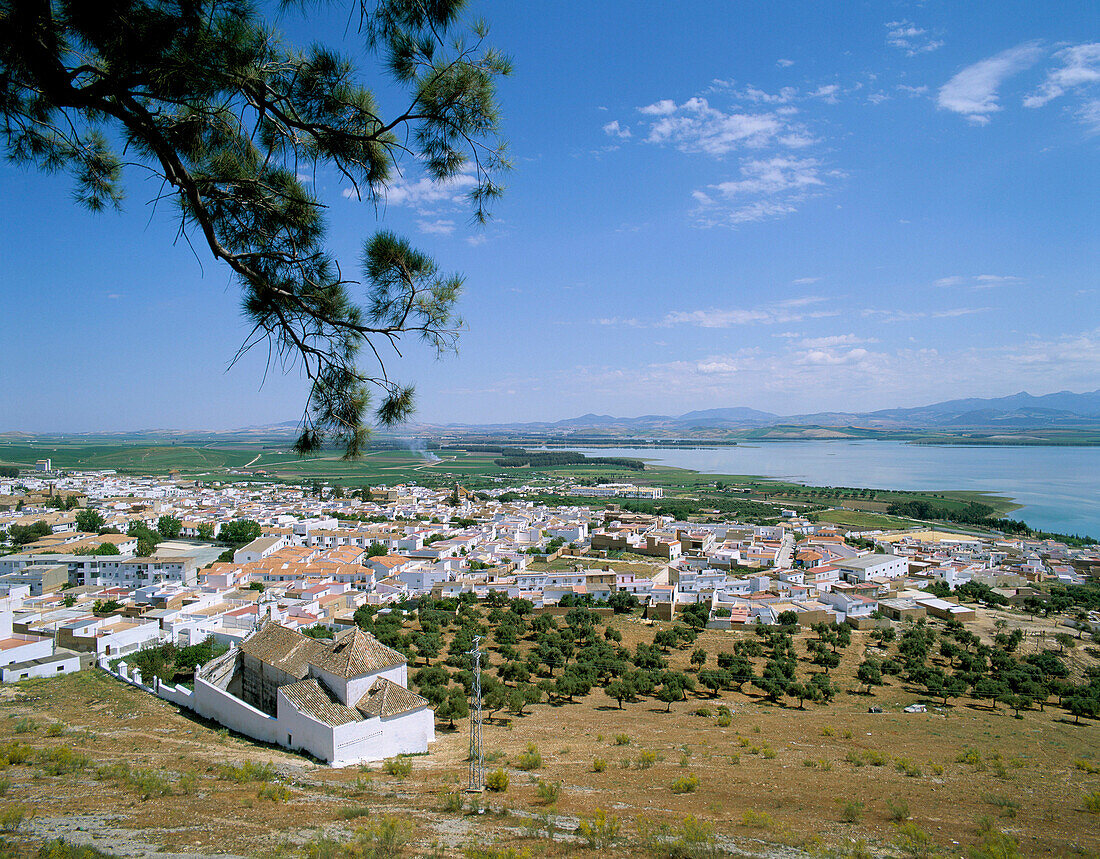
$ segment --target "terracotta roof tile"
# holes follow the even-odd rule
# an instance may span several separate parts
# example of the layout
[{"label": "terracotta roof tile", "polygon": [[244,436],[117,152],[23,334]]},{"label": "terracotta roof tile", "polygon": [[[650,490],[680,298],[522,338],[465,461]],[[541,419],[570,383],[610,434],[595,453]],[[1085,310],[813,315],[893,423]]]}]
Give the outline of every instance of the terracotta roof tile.
[{"label": "terracotta roof tile", "polygon": [[327,648],[326,644],[298,633],[271,620],[267,620],[253,633],[241,642],[240,649],[243,653],[254,657],[267,664],[278,668],[292,676],[301,679],[305,677],[310,663],[316,664],[324,655]]},{"label": "terracotta roof tile", "polygon": [[357,628],[341,635],[316,658],[311,658],[310,662],[319,668],[341,677],[350,678],[406,663],[406,658],[400,653],[382,644],[373,636]]},{"label": "terracotta roof tile", "polygon": [[305,714],[331,726],[336,726],[361,721],[359,714],[335,700],[316,679],[311,678],[280,687],[281,691],[295,708]]},{"label": "terracotta roof tile", "polygon": [[385,678],[378,677],[356,705],[356,709],[366,717],[389,717],[424,707],[430,704],[428,700]]}]

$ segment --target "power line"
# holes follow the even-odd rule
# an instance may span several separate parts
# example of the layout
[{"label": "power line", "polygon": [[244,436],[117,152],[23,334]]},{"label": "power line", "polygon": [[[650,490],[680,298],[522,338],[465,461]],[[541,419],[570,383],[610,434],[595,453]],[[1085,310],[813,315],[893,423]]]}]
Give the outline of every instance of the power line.
[{"label": "power line", "polygon": [[471,656],[473,668],[472,703],[470,718],[470,742],[469,757],[470,763],[468,792],[484,792],[484,769],[482,739],[482,708],[480,636],[473,636],[473,650],[466,652]]}]

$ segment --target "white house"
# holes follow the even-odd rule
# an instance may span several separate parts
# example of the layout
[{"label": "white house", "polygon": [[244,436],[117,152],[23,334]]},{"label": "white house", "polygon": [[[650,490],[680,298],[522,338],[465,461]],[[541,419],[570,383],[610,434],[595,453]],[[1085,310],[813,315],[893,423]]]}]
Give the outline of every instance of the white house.
[{"label": "white house", "polygon": [[908,557],[883,554],[870,554],[858,557],[834,561],[833,565],[850,580],[865,582],[871,579],[884,578],[898,578],[908,574]]},{"label": "white house", "polygon": [[356,627],[329,642],[313,639],[268,619],[236,647],[202,667],[195,675],[195,688],[185,705],[204,716],[258,740],[305,751],[337,767],[409,753],[423,753],[434,739],[434,714],[426,699],[408,690],[406,658]]}]

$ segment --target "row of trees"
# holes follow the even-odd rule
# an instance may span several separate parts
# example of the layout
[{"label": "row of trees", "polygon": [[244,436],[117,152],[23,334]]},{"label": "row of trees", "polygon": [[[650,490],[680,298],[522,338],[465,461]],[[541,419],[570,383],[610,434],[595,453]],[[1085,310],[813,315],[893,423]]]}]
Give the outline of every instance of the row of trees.
[{"label": "row of trees", "polygon": [[903,628],[895,654],[886,651],[892,629],[877,635],[880,653],[869,654],[857,669],[857,677],[869,693],[873,687],[884,684],[888,676],[898,676],[912,691],[925,694],[947,706],[950,700],[969,694],[976,699],[989,702],[991,709],[1003,702],[1018,712],[1037,706],[1043,711],[1052,696],[1078,720],[1082,716],[1096,716],[1100,711],[1100,669],[1087,669],[1082,680],[1075,683],[1061,655],[1075,640],[1067,634],[1058,635],[1059,651],[1048,649],[1021,657],[1016,653],[1024,637],[1019,628],[1010,632],[999,631],[990,645],[982,643],[978,636],[956,621],[949,621],[941,634],[923,620]]},{"label": "row of trees", "polygon": [[[531,602],[497,597],[485,615],[472,600],[423,600],[417,608],[380,615],[373,607],[361,607],[355,618],[360,625],[423,666],[412,675],[412,682],[437,708],[439,718],[462,718],[473,680],[469,655],[475,635],[483,638],[483,697],[491,716],[504,707],[520,715],[526,706],[547,699],[569,704],[598,686],[619,705],[649,697],[670,706],[693,693],[715,697],[727,689],[744,693],[748,685],[772,702],[827,703],[840,691],[831,676],[853,641],[849,626],[817,623],[802,648],[796,648],[797,614],[783,612],[776,627],[756,626],[755,635],[738,639],[713,659],[696,645],[702,611],[684,611],[684,623],[656,631],[651,644],[639,643],[632,649],[623,646],[620,633],[611,626],[600,631],[601,618],[586,607],[574,607],[560,620],[532,612]],[[1023,634],[999,632],[991,646],[957,623],[949,623],[942,636],[924,620],[905,626],[899,636],[893,627],[872,631],[871,644],[854,673],[866,695],[896,676],[909,690],[946,703],[968,694],[993,706],[1005,702],[1018,710],[1048,704],[1052,695],[1077,718],[1100,713],[1100,673],[1092,672],[1075,685],[1057,651],[1048,650],[1021,658],[1015,655]],[[673,650],[691,650],[687,671],[669,668]],[[405,630],[414,615],[420,631]]]}]

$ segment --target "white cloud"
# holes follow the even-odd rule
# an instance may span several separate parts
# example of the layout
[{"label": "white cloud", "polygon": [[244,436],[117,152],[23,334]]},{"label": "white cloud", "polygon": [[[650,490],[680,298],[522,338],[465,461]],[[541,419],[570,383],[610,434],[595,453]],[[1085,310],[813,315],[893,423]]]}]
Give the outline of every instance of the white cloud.
[{"label": "white cloud", "polygon": [[818,98],[830,104],[835,104],[839,102],[837,96],[840,91],[839,85],[835,84],[820,86],[808,95],[812,98]]},{"label": "white cloud", "polygon": [[418,220],[417,225],[420,232],[427,234],[446,235],[450,235],[454,232],[455,224],[454,220],[442,219],[437,219],[432,221]]},{"label": "white cloud", "polygon": [[1033,65],[1043,55],[1043,49],[1036,43],[1025,43],[973,64],[960,71],[939,89],[937,101],[940,107],[962,115],[976,124],[985,124],[989,122],[989,115],[1001,109],[997,97],[999,88],[1004,81]]},{"label": "white cloud", "polygon": [[799,345],[806,348],[813,349],[818,349],[829,348],[839,346],[848,346],[862,344],[879,342],[873,338],[860,338],[853,334],[844,334],[802,339]]},{"label": "white cloud", "polygon": [[1053,56],[1062,62],[1061,67],[1049,71],[1046,79],[1036,92],[1024,98],[1023,103],[1025,107],[1038,108],[1061,96],[1070,90],[1100,82],[1100,41],[1068,47],[1056,52]]},{"label": "white cloud", "polygon": [[727,113],[712,107],[705,98],[694,97],[679,105],[667,99],[639,109],[643,115],[658,117],[650,126],[646,141],[655,144],[669,144],[685,153],[701,153],[716,157],[722,157],[741,147],[758,148],[768,145],[789,128],[789,123],[781,116],[773,112],[753,113],[735,111]]},{"label": "white cloud", "polygon": [[797,278],[791,281],[792,284],[797,285],[807,285],[815,283],[821,280],[821,277],[800,277],[802,278]]},{"label": "white cloud", "polygon": [[930,88],[926,85],[914,86],[902,84],[896,86],[897,90],[906,94],[912,97],[921,97],[927,94]]},{"label": "white cloud", "polygon": [[787,68],[794,65],[794,61],[786,58],[782,58],[777,61],[776,65],[781,68]]},{"label": "white cloud", "polygon": [[940,278],[934,282],[937,287],[953,287],[964,286],[974,289],[985,289],[1014,284],[1022,282],[1020,277],[988,274],[983,274],[971,277],[956,275]]},{"label": "white cloud", "polygon": [[742,161],[740,169],[741,178],[707,186],[706,190],[698,190],[692,195],[698,204],[695,214],[701,224],[711,226],[722,224],[733,225],[785,215],[795,211],[798,205],[825,185],[826,178],[843,176],[839,171],[826,171],[817,159],[777,155],[771,158]]},{"label": "white cloud", "polygon": [[[386,204],[398,206],[408,206],[422,212],[440,204],[461,204],[465,202],[467,192],[475,186],[477,182],[472,166],[462,172],[442,182],[436,182],[426,177],[412,180],[405,176],[399,176],[385,188],[379,190],[379,196]],[[345,198],[356,199],[358,195],[353,188],[344,188],[342,194]]]},{"label": "white cloud", "polygon": [[[643,119],[636,128],[638,138],[649,144],[673,148],[685,154],[702,154],[717,159],[739,156],[738,174],[690,191],[696,207],[690,212],[697,227],[731,226],[784,216],[796,212],[801,203],[823,190],[830,180],[844,175],[839,171],[828,169],[822,161],[810,154],[810,148],[822,142],[802,120],[798,103],[836,103],[842,90],[839,84],[826,84],[802,91],[786,86],[774,92],[728,80],[714,79],[704,94],[680,102],[664,98],[636,109]],[[604,125],[605,134],[618,135],[624,126],[617,121]]]},{"label": "white cloud", "polygon": [[597,398],[604,410],[634,413],[648,409],[668,413],[672,410],[698,408],[700,402],[724,404],[756,403],[761,408],[799,412],[842,409],[858,411],[942,400],[944,389],[962,396],[983,396],[1023,389],[1096,389],[1100,384],[1100,329],[1051,338],[1023,337],[1003,346],[971,346],[972,340],[959,340],[961,348],[948,350],[930,348],[864,349],[845,345],[809,347],[799,343],[779,344],[775,351],[746,349],[641,365],[572,367],[555,381],[560,394],[573,391],[587,403]]},{"label": "white cloud", "polygon": [[856,364],[865,362],[871,354],[866,349],[856,348],[849,351],[821,349],[810,350],[795,357],[795,361],[800,364],[823,365],[835,366],[845,364]]},{"label": "white cloud", "polygon": [[638,111],[644,115],[662,116],[669,115],[677,111],[677,107],[675,102],[669,99],[664,99],[649,105],[638,108]]},{"label": "white cloud", "polygon": [[747,161],[741,168],[742,179],[720,183],[711,187],[726,197],[741,195],[776,194],[793,190],[800,191],[810,187],[824,184],[820,176],[820,164],[815,159],[809,158],[800,159],[796,158],[775,157],[765,161],[759,160]]},{"label": "white cloud", "polygon": [[1100,133],[1100,99],[1087,101],[1077,112],[1078,119],[1089,128],[1092,133]]},{"label": "white cloud", "polygon": [[466,239],[467,244],[475,247],[483,244],[488,240],[486,235],[480,233],[475,235],[469,236]]},{"label": "white cloud", "polygon": [[723,374],[736,373],[738,369],[738,365],[729,360],[708,360],[697,363],[696,368],[697,372],[704,374],[715,374],[719,373]]},{"label": "white cloud", "polygon": [[896,20],[886,24],[888,31],[886,40],[888,45],[905,51],[908,56],[934,51],[943,46],[944,42],[931,36],[928,30],[920,27],[907,20]]},{"label": "white cloud", "polygon": [[987,312],[991,309],[987,307],[963,307],[928,311],[905,311],[893,309],[879,309],[869,308],[861,310],[861,316],[886,324],[916,321],[922,319],[944,319],[962,317]]},{"label": "white cloud", "polygon": [[628,139],[633,136],[629,128],[621,126],[618,120],[613,120],[602,127],[605,134],[622,139]]},{"label": "white cloud", "polygon": [[686,325],[707,329],[722,329],[751,324],[785,324],[810,319],[825,318],[840,315],[838,310],[814,310],[800,309],[827,302],[826,298],[818,296],[803,297],[778,301],[769,306],[749,309],[739,308],[716,308],[674,311],[667,314],[660,324],[664,326]]}]

